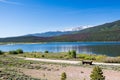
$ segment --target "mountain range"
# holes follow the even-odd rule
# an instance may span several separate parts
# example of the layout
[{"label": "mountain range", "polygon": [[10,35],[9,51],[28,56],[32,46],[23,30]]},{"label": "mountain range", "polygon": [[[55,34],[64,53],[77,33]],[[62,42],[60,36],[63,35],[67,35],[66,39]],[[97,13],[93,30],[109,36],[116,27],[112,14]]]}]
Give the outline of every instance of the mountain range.
[{"label": "mountain range", "polygon": [[52,37],[64,35],[69,34],[73,34],[88,27],[91,27],[89,26],[81,26],[79,27],[71,28],[59,31],[51,31],[42,33],[38,33],[25,35],[26,36],[30,36],[43,37]]},{"label": "mountain range", "polygon": [[40,33],[30,34],[24,36],[29,36],[42,37],[52,37],[59,36],[67,34],[71,34],[77,31],[63,31],[65,32],[61,31],[49,31],[51,32]]},{"label": "mountain range", "polygon": [[0,42],[69,42],[84,41],[120,41],[120,20],[116,21],[108,23],[107,23],[100,25],[92,27],[81,29],[80,27],[79,31],[77,28],[77,30],[69,31],[63,31],[49,32],[43,33],[31,34],[23,36],[15,37],[4,38],[0,38]]}]

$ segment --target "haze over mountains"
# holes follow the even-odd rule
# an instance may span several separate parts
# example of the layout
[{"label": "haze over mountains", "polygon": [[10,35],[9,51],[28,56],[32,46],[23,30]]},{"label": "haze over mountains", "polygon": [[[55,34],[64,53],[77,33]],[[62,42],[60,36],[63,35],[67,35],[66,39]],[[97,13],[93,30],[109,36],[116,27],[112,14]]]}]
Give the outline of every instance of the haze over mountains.
[{"label": "haze over mountains", "polygon": [[0,42],[68,42],[73,41],[71,42],[76,41],[120,41],[120,20],[116,21],[108,23],[107,23],[100,25],[88,28],[78,30],[70,31],[64,31],[50,32],[38,34],[32,34],[24,36],[17,37],[3,38],[0,39]]}]

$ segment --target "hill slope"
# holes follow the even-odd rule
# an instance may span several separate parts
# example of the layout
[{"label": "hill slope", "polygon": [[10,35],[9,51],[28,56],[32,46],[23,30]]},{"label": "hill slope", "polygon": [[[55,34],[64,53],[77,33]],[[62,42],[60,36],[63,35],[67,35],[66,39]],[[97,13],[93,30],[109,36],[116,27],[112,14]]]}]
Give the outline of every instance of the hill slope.
[{"label": "hill slope", "polygon": [[24,35],[26,36],[30,36],[43,37],[52,37],[59,36],[67,34],[71,34],[75,32],[73,31],[63,31],[65,32],[59,31],[53,31],[49,32],[41,33],[32,34]]},{"label": "hill slope", "polygon": [[30,36],[26,36],[16,37],[6,38],[2,38],[1,37],[0,42],[51,42],[60,41],[58,42],[62,41],[60,42],[65,41],[120,41],[120,20],[113,22],[104,24],[102,25],[97,26],[89,28],[75,32],[71,34],[67,34],[53,37],[46,37]]},{"label": "hill slope", "polygon": [[73,34],[78,32],[79,31],[84,29],[88,27],[92,27],[90,26],[79,26],[81,27],[71,28],[60,31],[51,31],[42,33],[38,33],[25,35],[25,36],[29,36],[42,37],[52,37],[64,35],[69,34]]},{"label": "hill slope", "polygon": [[0,42],[43,42],[47,40],[48,42],[49,38],[45,37],[41,37],[29,36],[21,36],[19,37],[14,37],[4,38],[0,38]]},{"label": "hill slope", "polygon": [[111,31],[120,30],[120,20],[117,21],[109,23],[107,23],[93,27],[85,29],[80,31],[80,33],[91,33],[98,32],[107,31]]},{"label": "hill slope", "polygon": [[104,24],[102,25],[97,26],[89,28],[83,30],[79,30],[81,31],[74,33],[76,34],[66,35],[54,37],[54,40],[59,41],[120,41],[120,20],[113,22]]}]

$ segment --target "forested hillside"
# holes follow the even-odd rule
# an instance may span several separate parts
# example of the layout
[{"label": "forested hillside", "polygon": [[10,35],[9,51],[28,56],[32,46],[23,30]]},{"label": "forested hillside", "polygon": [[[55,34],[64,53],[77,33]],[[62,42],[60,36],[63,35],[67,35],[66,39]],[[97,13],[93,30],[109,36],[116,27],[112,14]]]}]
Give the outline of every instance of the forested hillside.
[{"label": "forested hillside", "polygon": [[1,37],[0,42],[52,42],[59,41],[57,42],[73,41],[71,42],[78,41],[120,41],[120,20],[113,22],[104,24],[102,25],[97,26],[89,28],[75,32],[73,33],[75,34],[67,34],[59,36],[51,37],[45,37],[29,36],[13,37],[9,38],[2,38]]}]

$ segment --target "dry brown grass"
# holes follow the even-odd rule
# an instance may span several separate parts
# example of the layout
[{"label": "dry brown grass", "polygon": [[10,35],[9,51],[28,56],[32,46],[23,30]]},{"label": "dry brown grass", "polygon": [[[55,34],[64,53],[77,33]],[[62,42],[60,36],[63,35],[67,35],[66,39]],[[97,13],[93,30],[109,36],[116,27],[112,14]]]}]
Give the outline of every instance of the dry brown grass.
[{"label": "dry brown grass", "polygon": [[104,59],[103,62],[108,63],[120,63],[120,57],[108,57]]},{"label": "dry brown grass", "polygon": [[[82,80],[87,79],[85,80],[90,80],[90,77],[89,77],[91,73],[92,69],[92,68],[77,66],[69,66],[71,65],[67,66],[60,65],[56,64],[58,65],[54,64],[47,64],[42,66],[47,68],[45,69],[41,69],[37,70],[33,69],[21,69],[21,70],[24,74],[29,75],[35,78],[40,78],[50,80],[60,80],[61,76],[61,73],[65,72],[67,75],[67,80]],[[106,80],[118,80],[120,79],[119,74],[120,76],[120,71],[107,70],[103,70],[103,72],[106,78]]]}]

